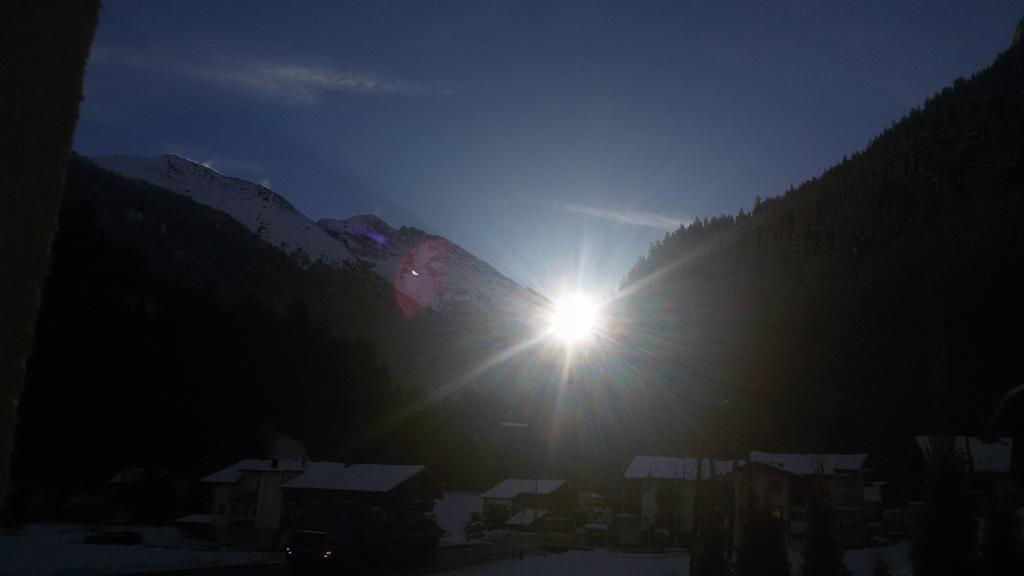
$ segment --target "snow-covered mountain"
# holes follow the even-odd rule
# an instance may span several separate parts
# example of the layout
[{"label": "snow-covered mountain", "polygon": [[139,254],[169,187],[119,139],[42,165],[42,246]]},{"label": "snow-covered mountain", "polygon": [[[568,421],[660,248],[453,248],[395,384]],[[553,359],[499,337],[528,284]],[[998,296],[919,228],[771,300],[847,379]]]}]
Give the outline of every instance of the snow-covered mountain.
[{"label": "snow-covered mountain", "polygon": [[142,158],[123,156],[99,156],[90,158],[97,165],[126,177],[141,180],[189,197],[200,203],[227,213],[272,245],[303,260],[318,261],[339,265],[356,260],[344,245],[334,240],[311,220],[300,213],[286,200],[266,187],[241,179],[224,176],[205,166],[175,155],[164,155],[154,158]]},{"label": "snow-covered mountain", "polygon": [[266,187],[241,179],[225,176],[207,167],[175,155],[165,155],[155,158],[140,158],[124,156],[100,156],[91,158],[99,166],[126,177],[142,180],[191,198],[200,203],[227,213],[268,242],[303,261],[321,261],[334,265],[365,264],[396,287],[395,296],[404,313],[411,316],[426,308],[444,312],[467,307],[505,316],[525,318],[536,315],[536,309],[546,303],[542,297],[508,279],[488,264],[447,239],[411,227],[393,228],[375,215],[359,215],[344,220],[324,219],[315,223],[296,210],[288,201]]},{"label": "snow-covered mountain", "polygon": [[464,305],[512,316],[534,313],[537,307],[544,305],[544,299],[537,294],[520,286],[466,250],[442,237],[429,234],[416,228],[406,227],[396,230],[375,215],[365,214],[343,220],[321,219],[317,224],[361,260],[370,264],[375,272],[391,282],[396,288],[411,299],[410,305],[443,310],[448,310]]}]

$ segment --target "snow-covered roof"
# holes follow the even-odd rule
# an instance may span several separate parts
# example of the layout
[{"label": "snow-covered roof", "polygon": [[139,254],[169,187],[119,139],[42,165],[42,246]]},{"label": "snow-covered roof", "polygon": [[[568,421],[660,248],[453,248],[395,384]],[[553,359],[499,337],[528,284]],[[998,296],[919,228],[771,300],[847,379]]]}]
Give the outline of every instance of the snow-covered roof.
[{"label": "snow-covered roof", "polygon": [[418,465],[351,464],[328,462],[313,462],[303,474],[283,484],[281,488],[292,489],[305,489],[359,492],[387,493],[424,470],[426,466]]},{"label": "snow-covered roof", "polygon": [[[970,436],[969,440],[970,454],[973,460],[974,470],[978,472],[1009,472],[1012,453],[1012,437],[995,437],[992,442],[988,442],[981,438]],[[956,456],[966,460],[968,452],[964,436],[953,436],[953,448]],[[923,435],[916,437],[917,443],[922,453],[927,457],[930,452],[930,436]]]},{"label": "snow-covered roof", "polygon": [[749,454],[751,462],[770,466],[786,472],[802,476],[814,475],[820,465],[824,475],[834,475],[837,471],[850,470],[863,470],[868,455],[862,453],[854,454],[814,454],[792,453],[774,453],[753,451]]},{"label": "snow-covered roof", "polygon": [[567,481],[563,480],[507,479],[480,495],[484,498],[503,499],[512,499],[521,494],[549,494],[563,485]]},{"label": "snow-covered roof", "polygon": [[145,470],[142,468],[124,468],[117,472],[108,479],[108,483],[121,484],[133,484],[141,482],[145,477]]},{"label": "snow-covered roof", "polygon": [[223,483],[232,484],[240,480],[243,472],[303,472],[311,463],[307,461],[299,460],[245,459],[203,478],[201,482],[214,483]]},{"label": "snow-covered roof", "polygon": [[1022,422],[1021,414],[1024,413],[1024,385],[1020,385],[1007,392],[998,405],[989,424],[989,433],[1012,434],[1020,431]]},{"label": "snow-covered roof", "polygon": [[210,524],[212,520],[212,516],[208,514],[191,514],[177,518],[175,522],[182,524]]},{"label": "snow-covered roof", "polygon": [[[682,480],[697,481],[698,458],[686,458],[651,456],[635,456],[625,472],[626,479],[637,478],[673,479]],[[733,460],[720,460],[715,460],[716,477],[720,478],[730,473],[733,468]],[[712,468],[710,459],[703,459],[703,471],[702,478],[710,478]],[[742,465],[743,461],[737,462]]]},{"label": "snow-covered roof", "polygon": [[525,508],[511,517],[505,524],[509,526],[529,526],[533,524],[537,521],[544,518],[547,514],[547,510],[538,508]]}]

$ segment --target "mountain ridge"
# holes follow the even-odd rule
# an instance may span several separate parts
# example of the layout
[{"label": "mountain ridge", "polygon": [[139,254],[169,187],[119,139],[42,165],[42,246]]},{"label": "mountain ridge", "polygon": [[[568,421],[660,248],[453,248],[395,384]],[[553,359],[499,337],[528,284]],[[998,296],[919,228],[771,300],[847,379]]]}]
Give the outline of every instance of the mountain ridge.
[{"label": "mountain ridge", "polygon": [[544,300],[503,275],[492,266],[442,236],[431,234],[414,227],[393,228],[376,215],[362,214],[343,219],[323,218],[315,222],[301,213],[285,198],[267,187],[239,178],[228,176],[181,156],[167,154],[152,158],[124,156],[97,156],[90,159],[99,166],[126,177],[139,179],[189,197],[203,204],[222,211],[243,224],[266,241],[297,259],[304,267],[318,261],[334,266],[366,265],[394,286],[399,300],[406,303],[407,312],[414,315],[426,307],[443,313],[467,305],[509,317],[524,317],[535,312],[531,309],[544,304]]}]

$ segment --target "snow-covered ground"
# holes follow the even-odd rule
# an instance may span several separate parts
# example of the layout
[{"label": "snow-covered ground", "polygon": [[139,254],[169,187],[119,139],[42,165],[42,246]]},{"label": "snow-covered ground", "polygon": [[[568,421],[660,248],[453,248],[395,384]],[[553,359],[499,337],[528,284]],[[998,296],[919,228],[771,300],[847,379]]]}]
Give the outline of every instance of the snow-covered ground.
[{"label": "snow-covered ground", "polygon": [[[660,554],[634,554],[605,550],[582,551],[573,550],[562,553],[528,556],[522,559],[509,559],[443,573],[462,576],[503,576],[523,575],[540,576],[570,574],[585,574],[589,576],[632,574],[685,576],[689,574],[689,556],[684,552]],[[853,576],[868,576],[872,574],[875,553],[882,552],[888,560],[891,573],[895,576],[912,576],[906,542],[885,547],[850,550],[845,553],[844,561]],[[799,550],[792,550],[790,554],[791,568],[794,576],[799,576],[800,559]]]},{"label": "snow-covered ground", "polygon": [[[912,570],[909,555],[909,545],[906,541],[901,543],[880,547],[874,547],[846,550],[844,554],[844,563],[853,576],[869,576],[873,574],[874,562],[875,555],[880,553],[884,555],[888,563],[890,573],[894,576],[912,576]],[[801,557],[799,549],[791,549],[789,556],[792,573],[796,576],[800,574]]]},{"label": "snow-covered ground", "polygon": [[470,519],[472,513],[481,513],[483,509],[483,501],[479,494],[468,492],[459,492],[453,491],[444,493],[444,498],[436,502],[434,509],[434,517],[438,524],[446,533],[440,541],[440,546],[455,546],[468,544],[464,534],[464,526]]},{"label": "snow-covered ground", "polygon": [[[889,566],[890,572],[893,576],[912,576],[912,570],[909,555],[909,545],[907,541],[883,547],[877,547],[849,550],[844,555],[844,563],[854,576],[868,576],[873,574],[874,557],[877,553],[881,553],[885,556]],[[800,564],[794,564],[794,573]]]},{"label": "snow-covered ground", "polygon": [[[261,553],[222,549],[215,543],[193,540],[182,536],[172,527],[118,527],[113,530],[135,530],[142,533],[144,544],[136,546],[82,544],[83,537],[101,530],[90,526],[59,524],[35,524],[27,527],[19,533],[0,537],[0,576],[87,575],[234,565],[278,563],[285,561],[281,553]],[[689,556],[684,552],[660,554],[636,554],[605,550],[572,550],[558,554],[529,555],[521,559],[509,559],[443,572],[465,576],[477,576],[586,574],[590,576],[629,574],[672,575],[685,576],[689,573]],[[435,508],[435,515],[442,527],[451,532],[442,545],[454,546],[467,543],[461,529],[461,520],[483,507],[478,495],[468,493],[448,492]],[[885,554],[893,576],[911,576],[908,543],[846,551],[844,562],[854,576],[870,576],[872,572],[875,553]],[[799,576],[800,557],[798,549],[790,552],[793,575]]]},{"label": "snow-covered ground", "polygon": [[126,527],[106,528],[113,531],[134,530],[143,534],[143,544],[134,546],[82,544],[83,537],[103,530],[80,525],[54,524],[32,524],[17,533],[0,537],[0,576],[53,575],[85,575],[230,565],[257,564],[284,562],[283,554],[277,553],[259,553],[222,549],[213,543],[188,539],[179,535],[174,527]]},{"label": "snow-covered ground", "polygon": [[689,556],[685,553],[647,554],[630,554],[604,550],[587,551],[571,550],[563,553],[534,556],[527,556],[523,559],[506,560],[444,573],[465,576],[517,576],[521,575],[540,576],[559,576],[569,574],[584,574],[588,576],[605,576],[631,574],[641,574],[655,576],[685,576],[689,574]]}]

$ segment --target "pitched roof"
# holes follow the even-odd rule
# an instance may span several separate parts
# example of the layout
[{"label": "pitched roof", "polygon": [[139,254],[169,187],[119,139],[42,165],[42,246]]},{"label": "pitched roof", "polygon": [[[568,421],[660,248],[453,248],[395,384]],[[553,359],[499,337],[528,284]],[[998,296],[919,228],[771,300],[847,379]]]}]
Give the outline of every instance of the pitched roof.
[{"label": "pitched roof", "polygon": [[[697,480],[698,458],[686,458],[651,456],[636,456],[632,460],[625,473],[625,478],[641,478],[672,479],[693,481]],[[716,459],[715,464],[716,477],[720,478],[731,472],[733,467],[733,460],[726,460]],[[702,478],[711,478],[711,459],[703,459],[703,471]],[[740,465],[744,461],[738,461]]]},{"label": "pitched roof", "polygon": [[1021,424],[1021,419],[1020,415],[1024,412],[1024,385],[1020,385],[1010,390],[1003,398],[998,405],[990,423],[990,430],[997,433],[1002,433],[1013,432],[1015,428],[1019,428]]},{"label": "pitched roof", "polygon": [[[973,459],[974,471],[979,472],[1008,472],[1010,468],[1013,441],[1011,437],[998,437],[989,442],[981,438],[970,436],[969,441],[970,453]],[[967,449],[968,445],[965,441],[965,436],[953,436],[953,448],[955,456],[967,460]],[[922,453],[927,457],[930,452],[931,446],[930,442],[931,436],[922,435],[916,437],[917,443]]]},{"label": "pitched roof", "polygon": [[514,498],[520,494],[549,494],[563,485],[567,481],[563,480],[508,479],[507,479],[480,495],[484,498],[509,499]]},{"label": "pitched roof", "polygon": [[208,514],[192,514],[180,517],[175,520],[176,523],[187,524],[210,524],[212,520],[212,516]]},{"label": "pitched roof", "polygon": [[201,482],[233,484],[241,479],[243,472],[301,472],[309,466],[310,462],[299,460],[245,459],[203,478]]},{"label": "pitched roof", "polygon": [[750,455],[750,462],[766,465],[783,471],[802,476],[813,475],[820,464],[825,475],[834,475],[837,471],[850,470],[863,470],[868,455],[862,453],[856,454],[813,454],[791,453],[775,453],[752,451]]},{"label": "pitched roof", "polygon": [[286,489],[305,489],[359,492],[387,493],[424,470],[425,466],[417,465],[351,464],[328,462],[313,462],[304,473],[281,485]]}]

